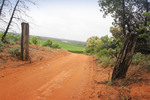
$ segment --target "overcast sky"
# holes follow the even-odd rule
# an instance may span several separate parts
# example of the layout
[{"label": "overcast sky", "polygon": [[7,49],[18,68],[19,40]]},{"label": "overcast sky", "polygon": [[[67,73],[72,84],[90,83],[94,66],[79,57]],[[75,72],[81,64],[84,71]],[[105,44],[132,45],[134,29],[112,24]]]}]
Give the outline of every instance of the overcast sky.
[{"label": "overcast sky", "polygon": [[35,35],[45,36],[57,38],[75,40],[82,41],[86,41],[89,37],[93,36],[97,36],[101,37],[102,36],[107,35],[111,36],[111,33],[109,31],[111,24],[112,26],[112,21],[113,21],[111,17],[103,18],[103,14],[99,11],[98,0],[36,0],[37,4],[38,4],[38,8],[36,7],[32,7],[30,11],[32,17],[33,17],[35,25],[30,25],[32,26],[30,29],[30,34]]}]

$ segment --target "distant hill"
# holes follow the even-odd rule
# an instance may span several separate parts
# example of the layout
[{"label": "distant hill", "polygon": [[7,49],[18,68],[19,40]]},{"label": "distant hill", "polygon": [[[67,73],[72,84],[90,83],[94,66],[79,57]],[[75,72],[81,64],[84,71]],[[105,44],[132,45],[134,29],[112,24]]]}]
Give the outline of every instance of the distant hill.
[{"label": "distant hill", "polygon": [[[86,43],[87,42],[78,41],[74,40],[62,39],[55,38],[42,36],[36,36],[39,40],[43,40],[43,41],[47,39],[52,39],[54,41],[58,41],[70,43],[80,45],[84,45],[85,47]],[[22,35],[18,33],[7,33],[10,34],[20,36]],[[30,39],[31,38],[35,35],[30,35]]]}]

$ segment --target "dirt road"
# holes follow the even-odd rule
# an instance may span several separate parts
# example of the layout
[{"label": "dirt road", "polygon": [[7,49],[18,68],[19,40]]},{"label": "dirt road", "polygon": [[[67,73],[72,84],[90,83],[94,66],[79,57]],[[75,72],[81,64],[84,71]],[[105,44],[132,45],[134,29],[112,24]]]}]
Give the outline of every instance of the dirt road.
[{"label": "dirt road", "polygon": [[16,70],[13,72],[6,75],[2,75],[0,78],[0,100],[85,100],[89,99],[89,95],[86,93],[88,92],[91,85],[91,81],[93,77],[93,66],[95,66],[95,64],[92,57],[85,55],[72,53],[68,55],[63,57],[56,58],[52,60],[48,60],[34,63],[20,66],[16,72]]}]

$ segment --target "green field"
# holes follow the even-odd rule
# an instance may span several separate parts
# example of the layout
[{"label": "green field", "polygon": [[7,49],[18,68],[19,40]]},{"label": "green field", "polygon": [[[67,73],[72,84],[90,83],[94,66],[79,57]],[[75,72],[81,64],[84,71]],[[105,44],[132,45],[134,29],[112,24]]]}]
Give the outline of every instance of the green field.
[{"label": "green field", "polygon": [[63,49],[67,50],[71,52],[79,53],[83,53],[84,48],[86,47],[82,45],[73,44],[65,42],[56,41],[52,41],[57,44]]}]

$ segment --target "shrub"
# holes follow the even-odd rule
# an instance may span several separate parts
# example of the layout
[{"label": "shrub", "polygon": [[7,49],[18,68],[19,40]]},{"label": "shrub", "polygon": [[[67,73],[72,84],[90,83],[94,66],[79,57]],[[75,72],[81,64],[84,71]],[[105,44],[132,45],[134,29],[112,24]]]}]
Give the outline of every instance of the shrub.
[{"label": "shrub", "polygon": [[112,58],[111,56],[107,56],[105,55],[99,58],[99,62],[101,66],[107,66],[105,67],[109,66],[113,66],[115,64],[116,60],[116,58]]},{"label": "shrub", "polygon": [[7,37],[4,39],[4,43],[7,43],[13,45],[17,43],[12,39]]},{"label": "shrub", "polygon": [[12,48],[10,48],[9,51],[9,53],[14,54],[15,50]]},{"label": "shrub", "polygon": [[14,49],[13,48],[9,49],[9,52],[14,56],[20,56],[21,52],[20,54],[21,50],[20,52],[20,47],[18,47]]},{"label": "shrub", "polygon": [[109,55],[109,54],[107,49],[103,49],[101,50],[100,50],[97,54],[98,57],[102,57],[104,55]]},{"label": "shrub", "polygon": [[6,38],[13,39],[15,41],[20,40],[20,37],[19,36],[7,34]]},{"label": "shrub", "polygon": [[140,54],[142,53],[138,53],[134,54],[134,55],[132,59],[132,64],[133,64],[140,65],[138,64],[145,65],[150,65],[150,55]]},{"label": "shrub", "polygon": [[32,43],[36,45],[38,42],[38,38],[36,37],[32,37],[31,39],[31,43]]},{"label": "shrub", "polygon": [[132,63],[138,65],[138,64],[142,64],[144,61],[145,57],[140,53],[136,53],[136,55],[135,53],[132,59]]},{"label": "shrub", "polygon": [[1,49],[3,45],[4,45],[2,41],[0,39],[0,49]]},{"label": "shrub", "polygon": [[47,40],[43,42],[42,46],[52,47],[52,40],[51,39],[47,39]]},{"label": "shrub", "polygon": [[52,48],[56,48],[60,49],[61,47],[57,44],[52,44]]}]

